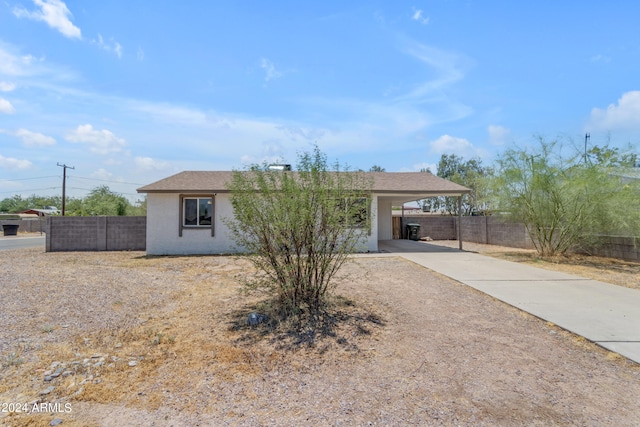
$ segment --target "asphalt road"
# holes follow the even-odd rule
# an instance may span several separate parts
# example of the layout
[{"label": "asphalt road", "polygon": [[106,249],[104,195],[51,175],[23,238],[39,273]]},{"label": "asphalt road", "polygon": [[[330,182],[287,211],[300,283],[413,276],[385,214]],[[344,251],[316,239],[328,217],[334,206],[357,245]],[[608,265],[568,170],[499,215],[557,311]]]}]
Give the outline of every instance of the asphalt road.
[{"label": "asphalt road", "polygon": [[34,248],[41,247],[44,251],[45,247],[45,235],[40,236],[31,236],[27,237],[15,236],[0,236],[0,251],[5,250],[9,250],[27,248]]}]

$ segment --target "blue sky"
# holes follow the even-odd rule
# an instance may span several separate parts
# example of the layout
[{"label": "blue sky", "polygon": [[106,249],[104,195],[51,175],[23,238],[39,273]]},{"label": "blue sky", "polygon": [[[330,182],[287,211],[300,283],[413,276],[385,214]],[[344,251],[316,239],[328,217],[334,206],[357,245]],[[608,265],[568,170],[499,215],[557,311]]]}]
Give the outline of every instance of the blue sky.
[{"label": "blue sky", "polygon": [[487,165],[510,144],[526,145],[537,134],[582,146],[585,132],[591,134],[591,143],[638,147],[640,136],[640,41],[637,30],[640,2],[550,1],[525,2],[480,0],[271,2],[255,1],[155,1],[3,0],[0,4],[0,199],[15,195],[52,195],[61,193],[62,163],[76,168],[68,171],[68,194],[79,197],[101,184],[136,200],[135,188],[183,170],[226,170],[242,168],[244,164],[282,159],[294,164],[298,153],[318,145],[330,158],[363,170],[379,164],[389,171],[412,171],[435,166],[443,153],[480,158]]}]

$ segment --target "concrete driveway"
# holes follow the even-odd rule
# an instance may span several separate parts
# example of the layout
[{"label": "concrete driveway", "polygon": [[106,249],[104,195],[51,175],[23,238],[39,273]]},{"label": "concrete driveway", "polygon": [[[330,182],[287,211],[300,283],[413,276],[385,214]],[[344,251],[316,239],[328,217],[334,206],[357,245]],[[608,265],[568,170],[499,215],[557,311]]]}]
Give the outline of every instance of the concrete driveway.
[{"label": "concrete driveway", "polygon": [[395,254],[479,290],[504,302],[579,335],[605,348],[620,354],[640,364],[640,291],[563,273],[546,270],[518,263],[501,260],[478,254],[424,243],[405,240],[379,241],[380,252]]}]

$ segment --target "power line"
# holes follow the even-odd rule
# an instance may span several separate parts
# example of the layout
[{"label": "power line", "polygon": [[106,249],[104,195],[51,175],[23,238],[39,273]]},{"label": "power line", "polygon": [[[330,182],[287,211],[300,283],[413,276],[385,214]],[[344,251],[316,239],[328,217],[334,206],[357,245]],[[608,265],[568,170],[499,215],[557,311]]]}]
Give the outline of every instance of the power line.
[{"label": "power line", "polygon": [[78,190],[93,191],[94,189],[78,187],[68,187],[73,190]]},{"label": "power line", "polygon": [[28,189],[21,190],[17,191],[6,191],[0,192],[0,194],[18,193],[22,193],[31,191],[35,191],[52,190],[59,189],[62,187],[48,187],[48,188]]},{"label": "power line", "polygon": [[[90,188],[74,187],[69,187],[69,189],[78,190],[92,191],[96,189],[95,188],[89,189]],[[125,195],[138,196],[139,194],[140,193],[136,193],[118,192],[114,192],[114,194],[121,195]]]},{"label": "power line", "polygon": [[0,179],[0,182],[7,182],[18,181],[33,180],[51,178],[59,178],[58,174],[54,176],[50,176],[38,177],[29,178],[11,179]]},{"label": "power line", "polygon": [[143,185],[145,184],[127,182],[102,179],[91,178],[87,177],[82,177],[74,175],[70,175],[69,177],[72,178],[89,180],[107,182],[119,184],[136,185]]}]

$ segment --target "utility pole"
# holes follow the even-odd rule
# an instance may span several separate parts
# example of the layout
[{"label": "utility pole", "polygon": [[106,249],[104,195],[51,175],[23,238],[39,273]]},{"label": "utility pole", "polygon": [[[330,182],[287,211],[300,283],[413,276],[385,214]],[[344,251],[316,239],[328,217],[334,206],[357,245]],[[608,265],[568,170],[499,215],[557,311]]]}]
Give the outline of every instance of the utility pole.
[{"label": "utility pole", "polygon": [[62,167],[63,167],[63,174],[62,195],[62,205],[61,216],[65,216],[66,193],[66,170],[69,169],[75,169],[75,167],[68,166],[64,164],[57,163],[57,166]]},{"label": "utility pole", "polygon": [[584,153],[584,162],[586,166],[587,160],[587,144],[590,138],[590,133],[585,133]]}]

